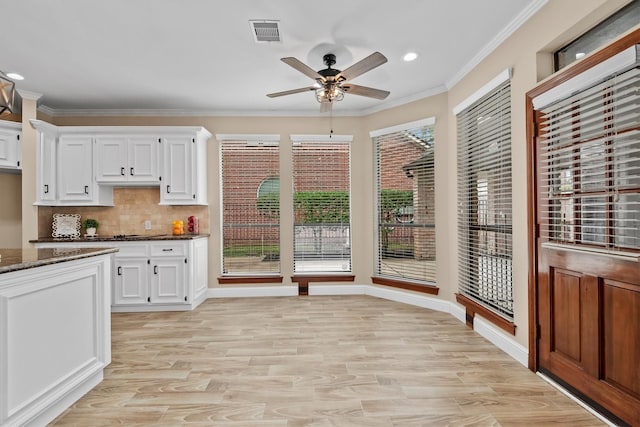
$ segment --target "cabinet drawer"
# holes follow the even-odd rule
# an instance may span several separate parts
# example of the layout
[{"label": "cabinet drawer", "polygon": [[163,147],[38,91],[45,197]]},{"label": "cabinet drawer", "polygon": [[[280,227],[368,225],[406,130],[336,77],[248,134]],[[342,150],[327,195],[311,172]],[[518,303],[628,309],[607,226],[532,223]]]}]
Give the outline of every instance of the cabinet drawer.
[{"label": "cabinet drawer", "polygon": [[116,258],[125,257],[148,257],[149,253],[149,245],[142,243],[120,243],[113,245],[119,248],[119,252],[115,254]]},{"label": "cabinet drawer", "polygon": [[187,253],[187,244],[183,242],[167,242],[155,243],[155,242],[150,245],[151,249],[151,256],[155,257],[160,256],[185,256]]}]

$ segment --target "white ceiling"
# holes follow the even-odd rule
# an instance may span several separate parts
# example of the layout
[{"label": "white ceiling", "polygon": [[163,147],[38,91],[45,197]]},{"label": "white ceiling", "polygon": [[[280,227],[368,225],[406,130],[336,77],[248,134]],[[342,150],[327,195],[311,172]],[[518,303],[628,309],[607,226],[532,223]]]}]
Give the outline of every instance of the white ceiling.
[{"label": "white ceiling", "polygon": [[[317,70],[323,68],[322,56],[329,52],[337,54],[336,68],[343,69],[378,50],[388,58],[387,63],[354,79],[352,83],[388,90],[392,93],[383,101],[347,94],[344,100],[334,106],[335,115],[370,113],[443,91],[457,81],[541,6],[547,0],[397,0],[393,2],[364,0],[230,0],[8,0],[2,4],[3,21],[0,42],[0,71],[21,73],[26,79],[16,83],[16,88],[43,94],[38,104],[47,111],[60,115],[77,113],[82,109],[86,114],[141,113],[228,115],[320,114],[312,91],[279,98],[267,98],[268,93],[309,86],[314,81],[279,60],[292,55]],[[253,19],[279,20],[281,43],[255,43],[249,22]],[[410,50],[420,54],[415,62],[405,63],[401,57]]]}]

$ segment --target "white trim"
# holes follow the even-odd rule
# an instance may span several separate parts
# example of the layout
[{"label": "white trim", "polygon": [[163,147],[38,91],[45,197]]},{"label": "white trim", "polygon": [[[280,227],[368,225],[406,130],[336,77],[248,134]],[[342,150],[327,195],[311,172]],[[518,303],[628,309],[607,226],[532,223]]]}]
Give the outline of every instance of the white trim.
[{"label": "white trim", "polygon": [[436,120],[434,116],[415,121],[402,124],[396,125],[381,129],[373,130],[369,132],[371,138],[389,134],[410,129],[412,129],[424,126],[431,126],[435,125]]},{"label": "white trim", "polygon": [[[301,109],[293,110],[192,110],[170,109],[56,109],[43,105],[39,105],[37,110],[50,116],[61,117],[126,117],[134,116],[143,117],[325,117],[326,113],[322,113],[315,109],[311,110],[305,110]],[[370,114],[367,110],[341,109],[334,109],[332,113],[334,117],[364,116]]]},{"label": "white trim", "polygon": [[566,98],[579,91],[592,86],[617,72],[621,71],[634,65],[640,60],[640,45],[635,45],[619,53],[596,65],[538,96],[533,99],[533,105],[536,110],[543,108],[559,100]]},{"label": "white trim", "polygon": [[453,108],[453,114],[457,115],[461,112],[480,99],[495,89],[503,83],[511,79],[512,72],[512,68],[507,68],[501,72],[495,77],[486,84],[479,89],[464,100],[458,104]]},{"label": "white trim", "polygon": [[427,295],[404,291],[382,286],[368,285],[364,292],[367,295],[407,304],[442,312],[449,313],[450,303],[447,301],[427,296]]},{"label": "white trim", "polygon": [[451,314],[458,319],[461,323],[465,323],[466,325],[466,312],[465,308],[461,305],[459,304],[451,303],[451,306],[449,312]]},{"label": "white trim", "polygon": [[522,11],[486,45],[450,79],[446,81],[445,85],[448,91],[459,82],[497,48],[514,33],[546,4],[549,0],[535,0]]},{"label": "white trim", "polygon": [[347,142],[353,142],[353,135],[319,135],[291,134],[290,138],[292,142]]},{"label": "white trim", "polygon": [[501,349],[514,359],[524,366],[528,368],[528,352],[526,348],[520,344],[508,337],[492,324],[480,316],[476,314],[473,322],[475,331]]},{"label": "white trim", "polygon": [[617,427],[617,425],[613,423],[606,418],[584,402],[572,394],[567,390],[559,384],[547,376],[542,373],[538,371],[536,374],[545,381],[554,387],[566,396],[582,407],[601,421],[607,425],[611,427]]},{"label": "white trim", "polygon": [[16,90],[21,97],[21,98],[29,100],[37,100],[42,97],[41,93],[34,92],[22,89],[16,89]]},{"label": "white trim", "polygon": [[215,134],[216,139],[219,141],[257,141],[276,142],[280,141],[280,134]]},{"label": "white trim", "polygon": [[310,283],[308,290],[309,296],[320,295],[367,295],[366,289],[369,285],[311,285]]},{"label": "white trim", "polygon": [[288,286],[253,286],[245,287],[241,286],[227,287],[221,287],[209,288],[207,292],[207,298],[226,298],[249,297],[262,297],[285,296],[298,296],[298,286]]}]

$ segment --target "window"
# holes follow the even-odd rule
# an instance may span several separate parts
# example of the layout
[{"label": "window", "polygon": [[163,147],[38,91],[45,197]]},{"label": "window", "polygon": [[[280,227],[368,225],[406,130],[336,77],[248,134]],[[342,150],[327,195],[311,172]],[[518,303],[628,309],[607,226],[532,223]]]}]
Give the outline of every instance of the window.
[{"label": "window", "polygon": [[457,117],[458,235],[459,289],[461,294],[493,313],[509,321],[513,321],[512,266],[512,224],[511,153],[510,88],[509,71],[505,71],[471,101],[454,108]]},{"label": "window", "polygon": [[[639,48],[635,46],[602,63],[604,72],[598,72],[595,81],[580,88],[564,89],[560,85],[555,99],[535,98],[534,104],[538,113],[538,141],[540,200],[540,235],[544,241],[585,250],[624,252],[640,252],[640,116],[638,112],[640,89]],[[630,55],[628,65],[611,70],[607,64],[621,64],[620,59]]]},{"label": "window", "polygon": [[235,140],[233,136],[217,136],[221,139],[222,177],[223,237],[223,275],[259,275],[276,274],[280,272],[279,251],[279,147],[277,138],[271,136],[258,139]]},{"label": "window", "polygon": [[330,139],[326,137],[302,136],[292,136],[292,145],[294,196],[293,204],[294,210],[294,273],[351,272],[350,207],[350,145],[351,137],[334,136]]},{"label": "window", "polygon": [[635,0],[594,27],[572,42],[555,52],[554,59],[556,72],[561,69],[612,41],[615,38],[634,27],[640,22],[640,0]]},{"label": "window", "polygon": [[370,133],[375,145],[377,161],[377,256],[376,275],[401,280],[432,283],[436,281],[435,272],[436,253],[435,246],[435,178],[433,119],[428,119]]}]

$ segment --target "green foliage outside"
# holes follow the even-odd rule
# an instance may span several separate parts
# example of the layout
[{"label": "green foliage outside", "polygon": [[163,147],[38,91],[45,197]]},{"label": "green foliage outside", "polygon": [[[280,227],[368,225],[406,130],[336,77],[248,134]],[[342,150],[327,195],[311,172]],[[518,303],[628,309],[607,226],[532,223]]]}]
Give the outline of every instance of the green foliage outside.
[{"label": "green foliage outside", "polygon": [[[344,223],[349,221],[349,194],[345,191],[300,191],[294,193],[294,207],[296,214],[296,222],[300,222],[306,224],[331,223]],[[277,217],[279,213],[279,194],[275,193],[268,194],[259,196],[257,200],[257,209],[263,214],[269,217]]]},{"label": "green foliage outside", "polygon": [[[311,224],[334,223],[349,223],[349,194],[345,191],[300,191],[294,193],[294,207],[296,215],[295,223]],[[380,238],[383,251],[389,250],[389,236],[394,230],[393,223],[402,209],[413,206],[413,190],[382,189],[380,195],[380,213],[381,233]],[[279,194],[275,193],[258,196],[257,203],[257,208],[262,214],[272,218],[279,216]]]},{"label": "green foliage outside", "polygon": [[[349,194],[345,191],[299,191],[294,194],[294,207],[296,214],[296,220],[307,224],[318,223],[332,223],[349,222]],[[380,217],[382,223],[392,223],[400,209],[413,206],[413,190],[382,189],[380,196]],[[279,194],[275,193],[258,196],[257,203],[257,208],[261,213],[270,217],[277,217],[279,213]]]},{"label": "green foliage outside", "polygon": [[300,222],[306,224],[331,223],[349,223],[349,194],[345,191],[301,191],[294,194],[294,209],[296,213],[296,222]]},{"label": "green foliage outside", "polygon": [[413,206],[413,190],[382,189],[380,195],[380,218],[382,223],[390,223],[394,222],[395,216],[399,213],[400,209]]}]

